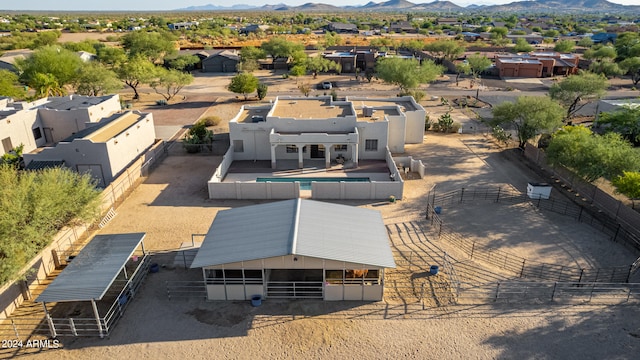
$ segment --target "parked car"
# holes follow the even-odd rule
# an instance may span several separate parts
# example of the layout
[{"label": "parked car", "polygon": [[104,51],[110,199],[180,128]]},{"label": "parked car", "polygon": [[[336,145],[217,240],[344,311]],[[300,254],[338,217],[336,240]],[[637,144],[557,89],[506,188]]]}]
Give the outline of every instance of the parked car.
[{"label": "parked car", "polygon": [[332,89],[332,83],[329,81],[326,81],[322,82],[321,87],[322,85],[322,89]]}]

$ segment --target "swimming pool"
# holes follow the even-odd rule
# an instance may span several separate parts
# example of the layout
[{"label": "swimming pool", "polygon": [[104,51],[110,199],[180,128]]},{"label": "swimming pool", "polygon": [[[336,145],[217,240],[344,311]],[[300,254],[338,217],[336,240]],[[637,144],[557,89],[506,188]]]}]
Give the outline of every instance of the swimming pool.
[{"label": "swimming pool", "polygon": [[315,181],[316,182],[370,182],[370,178],[366,177],[301,177],[277,177],[275,178],[257,178],[255,182],[300,182],[300,190],[311,190],[311,183]]}]

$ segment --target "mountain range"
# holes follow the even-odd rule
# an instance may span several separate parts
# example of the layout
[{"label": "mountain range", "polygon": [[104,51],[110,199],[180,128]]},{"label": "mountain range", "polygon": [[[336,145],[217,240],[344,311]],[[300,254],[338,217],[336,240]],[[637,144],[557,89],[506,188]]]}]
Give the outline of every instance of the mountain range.
[{"label": "mountain range", "polygon": [[625,5],[617,4],[604,0],[546,0],[516,1],[508,4],[496,5],[470,5],[466,7],[459,6],[449,1],[436,1],[428,3],[415,3],[405,0],[390,0],[378,3],[371,1],[363,6],[337,6],[321,3],[308,3],[298,6],[290,6],[283,3],[259,6],[242,4],[227,7],[212,4],[200,6],[191,6],[186,8],[176,9],[176,11],[236,11],[240,10],[273,11],[326,12],[351,11],[376,12],[465,12],[471,11],[500,12],[530,12],[599,13],[607,12],[616,13],[622,12],[629,13],[640,13],[640,5]]}]

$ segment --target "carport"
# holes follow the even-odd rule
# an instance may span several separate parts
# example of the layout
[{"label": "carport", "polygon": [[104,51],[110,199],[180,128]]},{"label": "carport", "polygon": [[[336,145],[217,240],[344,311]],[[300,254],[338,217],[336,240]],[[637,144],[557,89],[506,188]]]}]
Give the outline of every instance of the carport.
[{"label": "carport", "polygon": [[[147,257],[143,242],[146,233],[128,233],[124,234],[108,234],[95,236],[48,287],[38,297],[35,302],[42,302],[51,336],[106,336],[123,313],[125,307],[135,295],[148,270]],[[79,316],[58,318],[54,317],[47,307],[47,303],[66,303],[75,310],[71,313]],[[92,307],[87,310],[87,303]]]}]

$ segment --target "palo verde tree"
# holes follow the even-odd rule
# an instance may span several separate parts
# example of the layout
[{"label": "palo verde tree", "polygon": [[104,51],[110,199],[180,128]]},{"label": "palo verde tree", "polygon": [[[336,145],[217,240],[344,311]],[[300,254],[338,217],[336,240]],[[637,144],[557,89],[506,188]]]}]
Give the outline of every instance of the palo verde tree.
[{"label": "palo verde tree", "polygon": [[620,68],[627,74],[630,75],[633,86],[637,86],[640,81],[640,55],[635,57],[630,57],[626,59],[619,63]]},{"label": "palo verde tree", "polygon": [[620,134],[621,136],[635,145],[640,145],[640,108],[636,107],[626,106],[621,109],[613,112],[605,113],[601,113],[593,125],[594,130],[601,132],[614,132]]},{"label": "palo verde tree", "polygon": [[612,183],[615,187],[617,192],[625,195],[632,200],[633,208],[635,208],[635,200],[640,199],[640,172],[623,171],[623,175],[616,177],[612,180]]},{"label": "palo verde tree", "polygon": [[185,86],[191,84],[195,78],[190,74],[174,69],[157,68],[157,78],[149,84],[154,90],[157,93],[163,96],[166,101],[172,100]]},{"label": "palo verde tree", "polygon": [[68,50],[55,46],[46,46],[35,51],[30,57],[17,60],[16,64],[21,73],[20,80],[24,83],[35,89],[38,94],[46,96],[51,95],[57,95],[65,93],[64,87],[73,83],[78,77],[79,71],[83,64],[82,60],[74,53]]},{"label": "palo verde tree", "polygon": [[454,60],[464,53],[465,49],[459,42],[452,40],[438,40],[425,45],[424,46],[424,50],[431,55],[436,59],[436,63],[441,64],[445,60],[450,61]]},{"label": "palo verde tree", "polygon": [[546,96],[521,96],[516,99],[516,102],[505,102],[494,107],[492,111],[493,119],[489,122],[492,127],[499,126],[503,128],[511,128],[515,130],[518,140],[520,148],[524,148],[527,141],[542,133],[550,133],[561,126],[564,110],[558,103]]},{"label": "palo verde tree", "polygon": [[637,150],[633,148],[631,144],[616,133],[609,133],[602,135],[593,134],[591,130],[582,126],[565,126],[554,134],[546,150],[547,160],[552,165],[561,165],[573,171],[576,175],[589,182],[593,182],[601,177],[610,180],[623,175],[625,171],[640,171],[640,155]]},{"label": "palo verde tree", "polygon": [[141,56],[147,59],[153,63],[156,63],[160,61],[167,55],[173,54],[176,51],[175,46],[175,38],[170,32],[157,32],[133,31],[128,33],[121,38],[121,44],[127,53],[129,57]]},{"label": "palo verde tree", "polygon": [[319,72],[327,72],[331,70],[335,70],[339,72],[341,69],[341,65],[329,59],[325,58],[321,56],[317,56],[315,57],[308,57],[305,63],[306,69],[312,72],[314,80],[316,78]]},{"label": "palo verde tree", "polygon": [[134,91],[134,95],[133,99],[135,100],[139,99],[138,87],[143,84],[150,84],[156,77],[156,66],[150,61],[142,56],[136,56],[117,66],[116,72],[120,80],[122,81]]},{"label": "palo verde tree", "polygon": [[83,64],[79,70],[78,77],[74,82],[73,86],[78,94],[89,96],[98,96],[102,94],[107,94],[112,93],[122,88],[122,83],[114,72],[98,62],[89,62]]},{"label": "palo verde tree", "polygon": [[18,77],[16,74],[8,70],[0,70],[0,96],[10,97],[16,99],[20,99],[25,98],[26,94],[21,85],[19,84]]},{"label": "palo verde tree", "polygon": [[232,92],[244,95],[245,102],[248,98],[248,94],[252,93],[257,90],[259,83],[259,79],[250,73],[240,73],[233,77],[230,83],[227,87],[228,90]]},{"label": "palo verde tree", "polygon": [[96,219],[99,212],[99,193],[89,175],[82,175],[65,168],[46,169],[38,172],[24,172],[11,165],[0,164],[0,284],[14,279],[22,267],[51,242],[54,236],[62,227],[83,222],[88,223]]},{"label": "palo verde tree", "polygon": [[304,47],[301,43],[294,42],[287,40],[283,37],[274,37],[267,41],[261,44],[261,48],[267,55],[271,55],[273,59],[280,58],[285,58],[292,57],[296,51],[304,51]]},{"label": "palo verde tree", "polygon": [[557,83],[553,84],[549,90],[549,94],[551,98],[560,102],[566,109],[565,121],[567,121],[587,104],[600,98],[604,95],[608,85],[607,79],[601,75],[588,72],[582,72],[579,74],[570,76]]},{"label": "palo verde tree", "polygon": [[415,59],[390,58],[386,58],[379,61],[376,66],[378,77],[388,83],[393,84],[399,87],[402,93],[406,93],[422,84],[430,82],[434,80],[443,73],[443,67],[434,63],[435,62],[427,60],[422,63]]}]

